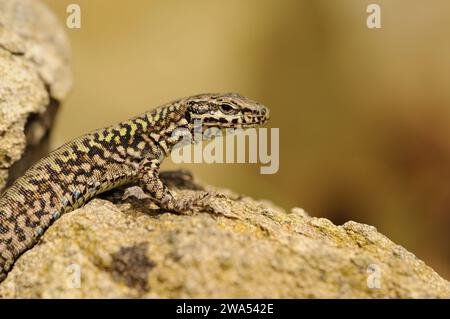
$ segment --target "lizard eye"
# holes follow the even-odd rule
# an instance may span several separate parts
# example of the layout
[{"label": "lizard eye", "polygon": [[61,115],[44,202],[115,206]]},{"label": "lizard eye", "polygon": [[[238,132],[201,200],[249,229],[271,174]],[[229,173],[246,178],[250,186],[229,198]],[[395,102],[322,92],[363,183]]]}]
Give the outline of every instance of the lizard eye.
[{"label": "lizard eye", "polygon": [[231,105],[225,104],[221,104],[219,107],[220,111],[226,114],[231,112],[232,110],[233,112],[233,107]]}]

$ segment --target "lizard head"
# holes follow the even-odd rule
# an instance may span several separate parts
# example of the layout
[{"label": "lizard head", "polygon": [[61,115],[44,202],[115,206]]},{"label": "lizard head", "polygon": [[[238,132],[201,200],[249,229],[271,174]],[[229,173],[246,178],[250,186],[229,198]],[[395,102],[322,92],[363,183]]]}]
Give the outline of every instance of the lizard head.
[{"label": "lizard head", "polygon": [[264,106],[255,101],[246,98],[236,93],[227,93],[223,94],[202,94],[190,97],[185,100],[186,110],[185,117],[191,125],[200,120],[205,127],[232,128],[248,128],[263,125],[269,120],[269,110]]}]

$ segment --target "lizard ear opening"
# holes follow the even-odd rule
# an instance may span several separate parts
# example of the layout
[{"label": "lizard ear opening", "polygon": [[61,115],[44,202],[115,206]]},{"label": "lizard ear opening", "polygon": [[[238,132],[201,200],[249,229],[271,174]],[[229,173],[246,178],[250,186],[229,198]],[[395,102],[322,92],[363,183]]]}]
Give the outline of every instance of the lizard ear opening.
[{"label": "lizard ear opening", "polygon": [[184,116],[188,123],[189,122],[190,124],[191,120],[191,109],[190,107],[188,108],[187,109],[184,115]]}]

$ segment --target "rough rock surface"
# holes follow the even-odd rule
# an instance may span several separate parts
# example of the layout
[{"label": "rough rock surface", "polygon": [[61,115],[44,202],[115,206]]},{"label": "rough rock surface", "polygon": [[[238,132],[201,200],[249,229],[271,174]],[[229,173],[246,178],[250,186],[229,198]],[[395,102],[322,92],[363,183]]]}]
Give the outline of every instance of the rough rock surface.
[{"label": "rough rock surface", "polygon": [[[63,28],[47,7],[37,0],[0,0],[0,191],[6,183],[11,166],[23,157],[27,146],[39,143],[51,125],[56,106],[67,94],[71,86],[71,76],[69,64],[70,52],[68,41]],[[29,155],[27,161],[32,161]]]},{"label": "rough rock surface", "polygon": [[[50,227],[39,244],[21,257],[0,287],[0,297],[14,298],[57,297],[79,298],[104,297],[152,297],[162,298],[183,297],[196,298],[221,297],[364,298],[450,298],[450,284],[419,259],[378,232],[374,227],[350,221],[341,226],[336,226],[327,219],[311,217],[298,207],[286,212],[270,203],[236,195],[229,191],[223,190],[203,199],[201,207],[195,207],[187,214],[180,215],[159,211],[150,200],[134,189],[124,192],[129,197],[115,202],[95,198],[83,208],[63,216]],[[178,190],[177,198],[186,198],[199,194],[193,190]]]}]

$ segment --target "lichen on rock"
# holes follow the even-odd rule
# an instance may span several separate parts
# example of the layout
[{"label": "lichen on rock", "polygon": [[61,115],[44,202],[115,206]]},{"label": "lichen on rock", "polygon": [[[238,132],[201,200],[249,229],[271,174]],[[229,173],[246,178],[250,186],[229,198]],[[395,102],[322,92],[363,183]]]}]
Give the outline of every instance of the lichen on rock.
[{"label": "lichen on rock", "polygon": [[[6,279],[0,286],[0,297],[13,298],[86,298],[133,297],[156,298],[414,298],[450,298],[450,284],[411,253],[391,241],[371,226],[350,222],[338,227],[327,219],[311,217],[301,209],[295,208],[288,212],[266,201],[259,201],[243,196],[239,196],[228,190],[218,190],[208,186],[211,193],[201,204],[185,214],[177,214],[160,211],[146,196],[138,196],[136,191],[127,191],[127,197],[117,191],[107,198],[114,201],[95,199],[82,208],[63,216],[50,227],[39,244],[27,252],[18,260]],[[198,190],[176,190],[176,197],[183,198],[197,195]]]}]

